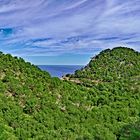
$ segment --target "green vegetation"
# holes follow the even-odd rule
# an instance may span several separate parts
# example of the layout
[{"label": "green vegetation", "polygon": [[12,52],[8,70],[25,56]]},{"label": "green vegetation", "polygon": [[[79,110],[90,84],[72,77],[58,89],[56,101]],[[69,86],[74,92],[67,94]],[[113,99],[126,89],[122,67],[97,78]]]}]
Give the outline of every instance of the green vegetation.
[{"label": "green vegetation", "polygon": [[124,127],[120,132],[120,140],[139,140],[140,138],[140,121],[137,122],[133,124],[130,124]]},{"label": "green vegetation", "polygon": [[111,50],[102,51],[99,55],[95,56],[86,67],[81,70],[77,70],[73,75],[68,75],[61,80],[58,78],[53,78],[46,72],[42,71],[37,67],[26,62],[22,58],[12,57],[12,55],[0,53],[0,140],[118,140],[131,140],[140,138],[140,122],[139,124],[140,116],[140,53],[128,48],[117,47]]},{"label": "green vegetation", "polygon": [[[67,75],[70,79],[71,80],[77,80],[77,79],[82,82],[85,83],[85,81],[92,82],[90,83],[108,82],[118,81],[124,79],[132,78],[132,77],[140,74],[140,64],[139,59],[140,61],[140,56],[139,52],[134,52],[134,50],[128,48],[118,47],[111,50],[109,49],[103,51],[98,55],[92,58],[88,65],[84,68],[82,70],[78,70],[72,75]],[[92,83],[91,86],[93,85]]]}]

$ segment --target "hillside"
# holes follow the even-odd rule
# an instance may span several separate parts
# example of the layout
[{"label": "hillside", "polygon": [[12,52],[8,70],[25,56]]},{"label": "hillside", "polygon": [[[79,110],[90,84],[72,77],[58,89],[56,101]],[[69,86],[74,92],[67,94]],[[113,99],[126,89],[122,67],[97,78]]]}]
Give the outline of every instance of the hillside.
[{"label": "hillside", "polygon": [[75,73],[71,75],[67,74],[64,78],[65,79],[77,82],[78,83],[82,83],[84,84],[86,80],[87,85],[87,87],[89,83],[89,86],[100,82],[111,82],[119,80],[128,79],[136,76],[140,74],[140,53],[133,50],[133,49],[121,47],[118,47],[111,50],[112,49],[107,49],[103,51],[98,55],[92,58],[88,65],[83,68],[83,69],[75,71]]},{"label": "hillside", "polygon": [[[13,57],[11,55],[0,53],[0,140],[28,140],[26,139],[35,140],[109,140],[124,139],[122,138],[128,139],[129,135],[133,136],[134,132],[135,138],[139,138],[139,136],[135,134],[135,130],[125,136],[124,135],[124,130],[127,134],[127,130],[132,123],[135,127],[135,124],[140,121],[140,53],[128,48],[119,47],[111,50],[107,50],[103,51],[92,59],[86,67],[81,70],[77,70],[74,75],[67,75],[66,80],[61,80],[57,78],[51,78],[50,74],[41,70],[37,67],[25,61],[21,58]],[[136,132],[140,128],[137,126]]]}]

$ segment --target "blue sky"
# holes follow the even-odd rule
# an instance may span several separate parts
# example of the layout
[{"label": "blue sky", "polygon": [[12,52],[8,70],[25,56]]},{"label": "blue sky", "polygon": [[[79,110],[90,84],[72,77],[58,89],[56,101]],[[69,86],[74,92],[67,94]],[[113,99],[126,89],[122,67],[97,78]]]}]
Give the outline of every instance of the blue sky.
[{"label": "blue sky", "polygon": [[140,0],[0,0],[0,50],[6,53],[10,53],[14,55],[22,57],[31,62],[35,64],[78,64],[82,65],[87,63],[91,57],[98,53],[102,50],[107,48],[111,48],[119,46],[125,46],[133,48],[140,51]]}]

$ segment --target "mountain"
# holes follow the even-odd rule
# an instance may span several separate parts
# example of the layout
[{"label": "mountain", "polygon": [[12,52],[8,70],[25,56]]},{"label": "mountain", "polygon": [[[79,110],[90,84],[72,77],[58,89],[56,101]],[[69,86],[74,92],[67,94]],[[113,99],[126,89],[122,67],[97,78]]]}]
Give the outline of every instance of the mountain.
[{"label": "mountain", "polygon": [[65,77],[64,75],[64,79],[74,81],[78,83],[83,83],[84,84],[86,80],[86,83],[90,83],[92,85],[101,82],[111,82],[124,79],[128,79],[138,75],[140,74],[140,53],[133,50],[133,49],[122,47],[118,47],[111,50],[112,49],[107,49],[103,51],[98,55],[92,58],[88,65],[83,68],[83,69],[75,71],[75,73],[71,75],[69,74],[68,73]]},{"label": "mountain", "polygon": [[[103,51],[98,55],[92,58],[88,65],[82,69],[77,71],[72,75],[67,75],[61,80],[58,78],[52,78],[48,72],[42,71],[37,67],[25,61],[21,58],[13,57],[9,54],[0,53],[0,140],[28,140],[26,139],[35,140],[89,140],[109,140],[124,139],[123,131],[127,134],[127,127],[140,121],[140,53],[128,48],[119,47],[111,50],[108,49]],[[139,138],[136,134],[134,138]],[[128,139],[127,135],[125,138]]]}]

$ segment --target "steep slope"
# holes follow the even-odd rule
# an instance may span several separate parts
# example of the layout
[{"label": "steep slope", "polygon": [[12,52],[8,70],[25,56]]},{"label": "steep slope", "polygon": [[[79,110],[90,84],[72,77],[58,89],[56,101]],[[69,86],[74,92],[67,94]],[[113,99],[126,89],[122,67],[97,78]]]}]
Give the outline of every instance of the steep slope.
[{"label": "steep slope", "polygon": [[[89,65],[82,70],[78,76],[74,75],[70,76],[79,80],[81,85],[78,85],[70,81],[63,81],[57,78],[53,78],[46,72],[42,71],[37,67],[26,62],[22,58],[12,57],[12,55],[0,53],[0,140],[6,140],[10,138],[10,140],[24,140],[28,139],[39,140],[51,140],[49,139],[63,140],[67,139],[72,140],[91,140],[95,139],[106,140],[112,140],[119,139],[122,128],[131,123],[134,123],[140,119],[140,79],[140,64],[139,66],[140,58],[140,53],[134,51],[126,48],[118,48],[111,50],[107,50],[102,52],[94,58],[96,62],[96,70],[92,59]],[[104,74],[104,70],[100,70],[106,61],[106,64],[103,69],[106,68],[108,72],[110,67],[111,69],[109,81]],[[113,58],[111,63],[111,57],[120,59],[124,58],[124,54],[126,54],[125,59],[123,61],[121,69],[116,69],[120,63]],[[91,70],[92,68],[95,72],[87,76],[87,71]],[[96,80],[88,85],[87,83],[88,80]],[[120,73],[115,77],[114,73]],[[130,71],[127,68],[131,66]],[[111,55],[106,55],[107,52]],[[107,63],[109,59],[110,63]],[[84,78],[85,84],[83,81]],[[99,73],[95,74],[99,71]]]},{"label": "steep slope", "polygon": [[88,65],[82,69],[75,72],[75,74],[71,75],[66,75],[66,77],[64,77],[64,79],[68,79],[72,81],[77,81],[77,83],[84,83],[86,82],[90,84],[88,85],[92,85],[92,83],[106,82],[110,82],[124,79],[128,79],[138,75],[140,74],[140,53],[133,50],[133,49],[122,47],[118,47],[111,50],[109,49],[103,51],[98,55],[92,58]]}]

